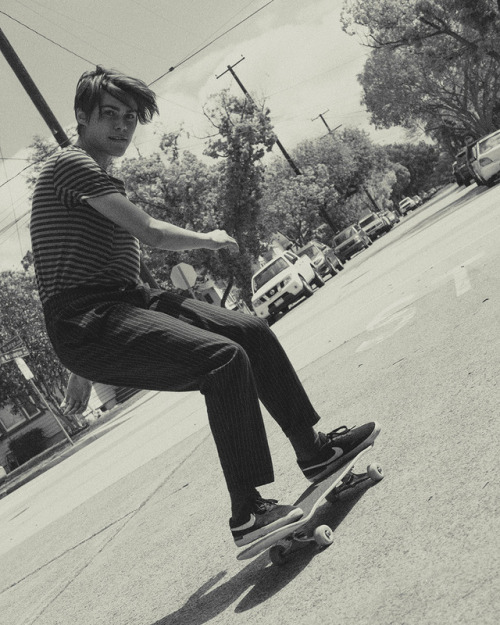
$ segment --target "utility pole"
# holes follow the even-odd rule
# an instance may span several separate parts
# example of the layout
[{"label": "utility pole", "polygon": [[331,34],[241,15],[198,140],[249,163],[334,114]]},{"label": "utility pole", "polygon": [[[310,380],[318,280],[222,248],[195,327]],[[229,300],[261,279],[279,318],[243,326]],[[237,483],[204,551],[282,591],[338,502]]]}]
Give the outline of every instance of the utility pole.
[{"label": "utility pole", "polygon": [[0,30],[0,49],[12,69],[40,114],[48,126],[59,145],[63,147],[69,144],[69,139],[57,120],[40,92],[31,78],[28,72],[1,29]]},{"label": "utility pole", "polygon": [[[232,66],[228,65],[226,71],[215,77],[218,79],[228,72],[230,72],[233,77],[255,109],[257,108],[255,103],[251,96],[242,83],[236,74],[233,68],[245,59],[242,57],[239,61]],[[297,175],[301,175],[301,172],[277,137],[276,138],[276,144],[295,173]]]},{"label": "utility pole", "polygon": [[320,118],[326,127],[328,131],[328,135],[332,134],[336,130],[342,126],[342,124],[339,125],[332,130],[330,128],[324,117],[324,115],[330,110],[327,110],[320,114],[315,118],[314,118],[310,121],[314,121]]},{"label": "utility pole", "polygon": [[374,198],[365,186],[362,187],[369,200],[375,209],[375,212],[380,212],[380,208]]}]

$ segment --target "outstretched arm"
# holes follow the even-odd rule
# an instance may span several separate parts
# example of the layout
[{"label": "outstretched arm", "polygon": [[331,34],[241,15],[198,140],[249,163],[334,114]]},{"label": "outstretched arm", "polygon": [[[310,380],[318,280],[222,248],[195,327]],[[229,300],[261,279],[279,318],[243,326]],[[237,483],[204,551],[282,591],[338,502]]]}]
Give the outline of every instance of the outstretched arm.
[{"label": "outstretched arm", "polygon": [[107,195],[87,199],[88,204],[103,215],[132,234],[142,242],[152,247],[173,251],[177,251],[204,248],[214,250],[225,248],[236,251],[239,249],[236,240],[223,230],[216,230],[206,233],[194,232],[154,218],[150,216],[125,197],[118,193],[113,193]]}]

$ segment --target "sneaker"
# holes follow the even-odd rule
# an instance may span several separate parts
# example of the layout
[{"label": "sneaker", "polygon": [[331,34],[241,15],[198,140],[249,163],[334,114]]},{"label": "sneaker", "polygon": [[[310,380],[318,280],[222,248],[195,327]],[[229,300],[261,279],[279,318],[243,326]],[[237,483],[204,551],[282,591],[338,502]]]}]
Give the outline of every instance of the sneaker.
[{"label": "sneaker", "polygon": [[244,546],[264,536],[277,529],[300,519],[303,515],[302,509],[288,505],[278,505],[277,500],[267,500],[260,497],[249,501],[242,510],[240,515],[236,518],[231,518],[229,522],[234,541],[237,546]]},{"label": "sneaker", "polygon": [[305,461],[298,461],[299,466],[308,480],[314,483],[322,480],[334,472],[365,448],[369,447],[378,435],[381,429],[378,423],[372,422],[359,427],[349,428],[343,426],[327,434],[319,433],[323,445],[315,458]]}]

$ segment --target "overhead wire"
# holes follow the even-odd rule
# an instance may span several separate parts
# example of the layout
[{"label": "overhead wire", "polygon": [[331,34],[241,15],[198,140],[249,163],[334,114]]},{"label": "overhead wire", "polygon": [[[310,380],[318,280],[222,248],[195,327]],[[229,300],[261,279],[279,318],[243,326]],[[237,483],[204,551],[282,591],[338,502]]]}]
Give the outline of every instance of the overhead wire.
[{"label": "overhead wire", "polygon": [[[17,224],[17,216],[15,210],[11,189],[9,186],[10,205],[11,204],[12,213],[14,217],[14,222],[16,225],[16,229],[18,240],[19,246],[22,255],[23,252],[19,228]],[[3,153],[0,144],[0,156],[2,159],[2,166],[6,176],[6,166],[5,162],[3,158]]]},{"label": "overhead wire", "polygon": [[[168,71],[150,83],[151,85],[157,82],[166,75],[196,56],[230,32],[251,18],[272,3],[275,0],[269,0],[268,2],[222,33],[218,36],[210,40],[209,42],[185,57],[175,65],[170,67]],[[0,13],[30,31],[72,55],[92,65],[96,65],[95,63],[57,42],[17,19],[0,9]],[[30,163],[17,173],[0,184],[0,189],[17,178],[27,170],[36,164],[46,159],[51,154],[59,149],[59,146],[41,159]],[[20,221],[28,216],[30,211],[28,211],[0,230],[0,235],[5,233],[8,229],[18,225]],[[250,2],[243,8],[234,15],[237,15],[253,2]],[[187,106],[177,105],[190,110]],[[28,7],[18,0],[17,1],[23,6]],[[219,29],[231,20],[228,20]],[[34,12],[39,15],[35,10]]]},{"label": "overhead wire", "polygon": [[258,13],[271,4],[275,0],[269,0],[267,3],[236,24],[222,33],[222,34],[211,40],[211,41],[183,59],[175,65],[170,67],[169,70],[151,82],[150,82],[148,86],[151,86],[176,69],[199,54],[221,38]]},{"label": "overhead wire", "polygon": [[[112,40],[125,45],[129,48],[137,50],[157,59],[164,60],[164,58],[152,53],[150,48],[148,49],[136,45],[129,40],[125,41],[112,35],[111,33],[100,30],[81,21],[59,10],[55,9],[51,6],[49,7],[35,0],[30,0],[47,11],[58,14],[65,19],[78,24],[80,29],[83,27],[85,29],[106,37],[106,41]],[[87,40],[69,31],[65,28],[26,5],[19,0],[15,0],[20,4],[70,35],[72,37],[77,37],[79,40],[92,47],[98,52],[110,57],[109,53],[102,50]]]},{"label": "overhead wire", "polygon": [[88,63],[93,64],[92,62],[78,54],[74,52],[68,48],[56,42],[50,38],[42,34],[36,30],[25,24],[19,20],[13,17],[4,11],[0,9],[0,13],[29,30],[58,47]]},{"label": "overhead wire", "polygon": [[[149,86],[157,82],[166,75],[192,58],[224,36],[265,8],[275,0],[269,0],[268,2],[236,24],[228,29],[192,54],[189,55],[176,64],[175,66],[170,68],[169,71],[157,78],[148,85]],[[5,11],[0,10],[0,13],[43,38],[73,55],[95,66],[96,64],[61,45],[20,21],[6,13]],[[33,163],[27,166],[9,179],[0,184],[0,188],[1,188],[24,172],[27,169],[33,165]],[[189,108],[181,105],[177,105],[190,110]]]},{"label": "overhead wire", "polygon": [[[252,4],[254,4],[257,0],[251,0],[235,13],[218,28],[202,41],[201,44],[202,46],[205,42],[209,41],[218,33],[228,24]],[[188,54],[188,55],[195,51],[198,47],[194,47]]]},{"label": "overhead wire", "polygon": [[[158,82],[167,75],[199,54],[236,28],[250,19],[275,1],[269,0],[269,1],[229,28],[225,30],[219,35],[210,39],[206,44],[194,49],[194,51],[188,54],[167,71],[149,83],[150,86]],[[78,58],[92,65],[96,65],[95,63],[60,44],[5,12],[0,9],[0,13],[58,47]],[[271,98],[276,95],[300,85],[332,71],[337,68],[345,65],[362,57],[359,56],[339,65],[336,65],[301,82],[271,93],[267,97]],[[0,184],[0,189],[37,163],[33,162],[28,165],[9,179]],[[217,30],[213,34],[219,31],[237,15],[243,11],[255,1],[248,3],[238,11]],[[161,99],[192,112],[198,112],[185,106],[167,99],[161,96],[157,96]],[[57,13],[73,21],[76,21],[58,10]],[[22,5],[25,6],[20,0],[15,0]],[[90,28],[96,32],[101,32],[92,28]],[[39,6],[44,6],[39,3],[35,1]],[[1,234],[5,230],[0,230]],[[60,148],[56,147],[54,151]],[[24,218],[23,214],[20,219]],[[48,155],[41,159],[45,159]]]}]

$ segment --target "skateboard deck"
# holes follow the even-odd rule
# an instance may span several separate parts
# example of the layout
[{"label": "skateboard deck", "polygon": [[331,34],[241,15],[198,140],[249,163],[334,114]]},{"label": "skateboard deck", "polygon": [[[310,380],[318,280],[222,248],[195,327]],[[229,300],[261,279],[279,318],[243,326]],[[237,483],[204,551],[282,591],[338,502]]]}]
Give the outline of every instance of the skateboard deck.
[{"label": "skateboard deck", "polygon": [[332,474],[316,484],[311,484],[293,505],[301,508],[304,514],[300,519],[276,530],[242,548],[237,555],[238,560],[251,559],[269,548],[271,559],[275,564],[283,564],[287,555],[297,543],[315,542],[324,548],[333,542],[333,531],[326,525],[317,526],[312,532],[306,532],[306,525],[310,524],[318,507],[328,500],[332,499],[343,491],[352,488],[361,482],[368,480],[379,482],[383,477],[382,469],[377,464],[369,464],[366,473],[354,473],[353,468],[356,462],[370,450],[374,447],[371,445],[363,450]]}]

